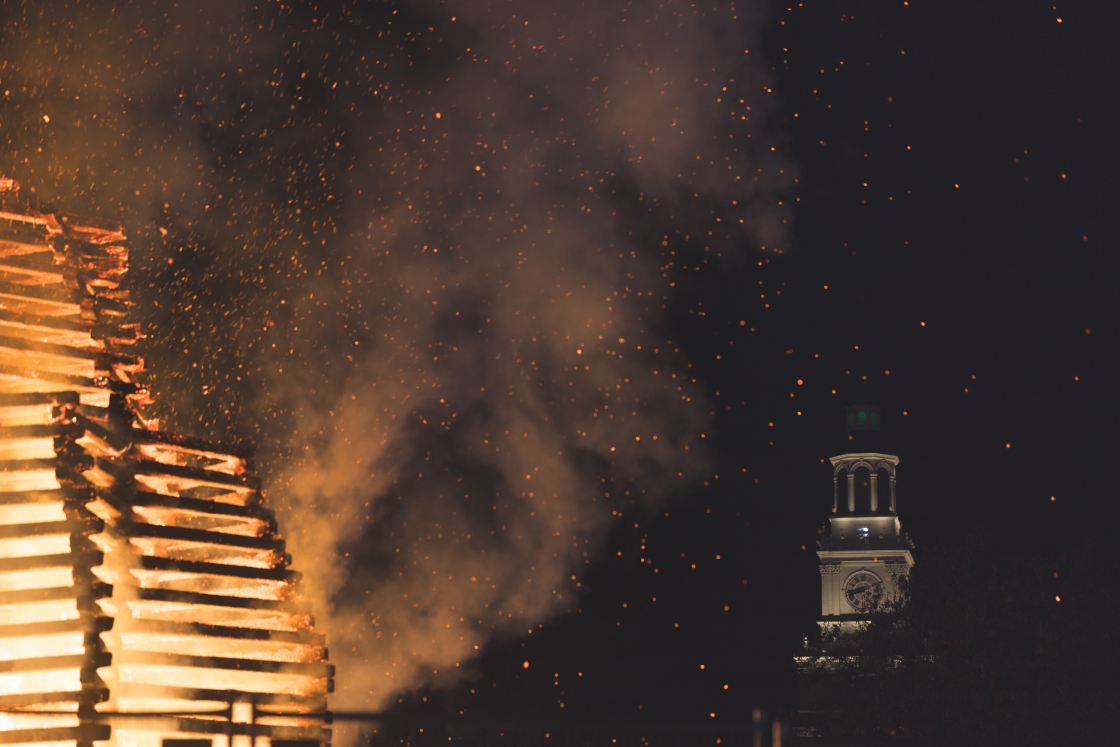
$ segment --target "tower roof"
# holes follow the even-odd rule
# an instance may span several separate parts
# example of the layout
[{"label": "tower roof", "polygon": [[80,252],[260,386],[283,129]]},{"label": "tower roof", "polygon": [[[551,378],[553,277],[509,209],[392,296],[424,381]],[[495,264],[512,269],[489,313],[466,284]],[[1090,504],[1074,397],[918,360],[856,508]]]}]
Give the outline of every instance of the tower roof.
[{"label": "tower roof", "polygon": [[829,459],[836,470],[843,468],[854,469],[859,466],[865,466],[873,471],[881,466],[889,466],[891,473],[900,461],[897,456],[875,452],[842,453]]}]

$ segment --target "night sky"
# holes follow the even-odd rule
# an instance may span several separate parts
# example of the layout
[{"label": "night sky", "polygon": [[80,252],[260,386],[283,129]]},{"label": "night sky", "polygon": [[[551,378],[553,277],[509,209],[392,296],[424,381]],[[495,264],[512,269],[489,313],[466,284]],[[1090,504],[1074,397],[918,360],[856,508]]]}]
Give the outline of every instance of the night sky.
[{"label": "night sky", "polygon": [[386,711],[379,730],[420,742],[443,729],[651,722],[733,727],[749,722],[752,708],[796,709],[797,687],[790,657],[820,609],[814,540],[831,504],[830,456],[861,447],[843,429],[845,405],[880,404],[884,426],[873,447],[899,455],[899,516],[918,549],[980,536],[994,547],[1056,549],[1110,541],[1116,521],[1113,430],[1120,417],[1110,352],[1117,344],[1117,136],[1118,9],[1102,4],[892,2],[546,4],[483,2],[187,3],[4,2],[0,7],[0,173],[21,182],[20,200],[120,219],[132,239],[135,313],[146,329],[152,388],[167,429],[252,444],[304,580],[339,666],[339,708]]}]

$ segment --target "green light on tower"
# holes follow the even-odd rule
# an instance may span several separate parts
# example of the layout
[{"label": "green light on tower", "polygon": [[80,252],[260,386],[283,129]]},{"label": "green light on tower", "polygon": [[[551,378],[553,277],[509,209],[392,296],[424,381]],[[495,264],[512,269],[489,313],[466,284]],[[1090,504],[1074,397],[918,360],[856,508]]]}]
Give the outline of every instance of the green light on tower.
[{"label": "green light on tower", "polygon": [[847,418],[847,426],[849,431],[866,430],[879,430],[881,422],[880,411],[879,406],[869,405],[857,405],[846,408]]}]

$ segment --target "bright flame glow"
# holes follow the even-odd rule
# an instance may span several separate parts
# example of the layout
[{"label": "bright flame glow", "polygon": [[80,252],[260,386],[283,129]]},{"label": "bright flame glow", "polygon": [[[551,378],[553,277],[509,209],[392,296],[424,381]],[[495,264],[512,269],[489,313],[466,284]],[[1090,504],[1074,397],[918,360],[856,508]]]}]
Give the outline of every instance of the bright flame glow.
[{"label": "bright flame glow", "polygon": [[[4,407],[0,412],[0,426],[7,427],[30,425],[45,425],[50,423],[52,419],[51,407],[47,405],[37,404],[32,405]],[[0,390],[5,390],[1,386]]]},{"label": "bright flame glow", "polygon": [[141,537],[131,537],[128,541],[143,554],[149,556],[197,562],[204,562],[260,568],[274,568],[283,562],[279,553],[268,549],[248,548],[182,540]]},{"label": "bright flame glow", "polygon": [[[0,439],[0,460],[33,459],[52,459],[56,456],[52,437],[41,438]],[[4,421],[8,421],[5,416]]]},{"label": "bright flame glow", "polygon": [[67,632],[67,633],[33,636],[26,636],[6,638],[0,638],[0,661],[7,661],[55,656],[78,655],[85,653],[84,642],[84,636],[82,632]]},{"label": "bright flame glow", "polygon": [[[197,712],[222,711],[230,705],[223,701],[193,700],[169,698],[147,698],[119,697],[117,701],[117,708],[122,712]],[[109,710],[108,704],[97,704],[96,710]]]},{"label": "bright flame glow", "polygon": [[96,361],[88,359],[74,358],[66,356],[48,354],[35,351],[28,351],[0,346],[0,356],[4,357],[7,365],[59,374],[92,378],[96,375]]},{"label": "bright flame glow", "polygon": [[7,731],[37,728],[53,728],[77,726],[79,722],[78,714],[45,714],[0,712],[0,731]]},{"label": "bright flame glow", "polygon": [[15,558],[22,558],[32,556],[67,554],[71,552],[70,534],[47,534],[31,537],[20,537],[0,539],[0,559]]},{"label": "bright flame glow", "polygon": [[[275,728],[287,728],[290,736],[319,739],[322,716],[278,716],[322,711],[331,679],[321,638],[309,635],[311,624],[288,573],[276,578],[243,578],[244,568],[287,568],[288,560],[269,513],[230,507],[256,507],[262,497],[250,460],[238,450],[156,432],[157,421],[144,416],[146,389],[124,395],[124,412],[137,425],[130,437],[103,427],[122,411],[110,383],[137,384],[145,363],[128,348],[139,336],[135,325],[122,324],[129,292],[119,286],[129,258],[120,228],[45,212],[13,213],[0,214],[0,278],[12,292],[0,293],[0,309],[21,318],[0,322],[0,396],[0,455],[0,528],[0,591],[10,603],[0,604],[0,630],[24,629],[0,637],[0,697],[19,711],[0,711],[0,746],[77,747],[77,739],[58,739],[74,727],[90,725],[84,707],[157,714],[123,723],[94,747],[161,747],[165,737],[204,740],[216,747],[270,747]],[[260,720],[256,737],[215,735],[167,714],[190,712],[200,721],[252,723],[258,714],[279,718],[271,726]],[[255,708],[244,694],[293,695],[289,701]],[[220,701],[191,699],[195,691],[210,689],[224,693]],[[62,301],[20,295],[19,287],[35,287],[37,295],[57,295]],[[99,679],[81,676],[95,665]],[[60,392],[59,374],[71,377]],[[54,239],[66,237],[64,249]]]},{"label": "bright flame glow", "polygon": [[162,571],[131,569],[131,574],[138,580],[140,588],[157,588],[226,596],[280,601],[289,598],[292,592],[289,584],[284,581],[263,579],[247,579],[209,574],[173,571]]},{"label": "bright flame glow", "polygon": [[77,608],[77,600],[73,598],[55,600],[27,602],[0,606],[0,625],[11,625],[79,619],[79,612]]},{"label": "bright flame glow", "polygon": [[171,447],[161,444],[137,444],[136,449],[144,458],[167,464],[187,466],[233,475],[241,474],[246,471],[244,460],[231,455],[178,447]]},{"label": "bright flame glow", "polygon": [[153,525],[183,527],[236,535],[257,537],[266,535],[270,527],[268,522],[254,517],[229,516],[209,514],[177,508],[137,506],[132,509],[136,515],[144,521]]},{"label": "bright flame glow", "polygon": [[29,503],[0,505],[0,525],[13,525],[43,522],[52,522],[65,521],[67,518],[64,511],[64,503],[59,501],[46,503]]},{"label": "bright flame glow", "polygon": [[164,495],[179,496],[188,491],[192,491],[201,488],[209,488],[220,492],[220,494],[206,498],[218,502],[231,503],[237,505],[245,505],[256,499],[256,491],[252,488],[227,485],[223,483],[205,480],[185,478],[163,475],[138,473],[133,477],[137,482],[155,492]]},{"label": "bright flame glow", "polygon": [[64,669],[51,669],[27,672],[9,673],[0,674],[0,696],[37,693],[72,692],[81,690],[80,668],[66,668]]},{"label": "bright flame glow", "polygon": [[236,658],[293,663],[311,663],[323,661],[325,653],[321,646],[284,642],[166,634],[122,632],[120,636],[124,646],[130,650],[204,656]]},{"label": "bright flame glow", "polygon": [[302,614],[295,614],[277,610],[266,610],[231,608],[200,604],[136,600],[125,602],[135,618],[142,619],[181,622],[197,622],[205,624],[268,630],[276,630],[293,632],[310,628],[310,616]]},{"label": "bright flame glow", "polygon": [[[30,339],[57,345],[63,345],[96,350],[102,348],[103,344],[93,340],[86,330],[75,330],[57,329],[44,326],[32,325],[10,320],[0,320],[0,329],[4,336],[26,339]],[[5,421],[6,425],[14,424]]]},{"label": "bright flame glow", "polygon": [[6,472],[0,472],[0,492],[20,492],[42,490],[56,490],[61,487],[56,478],[55,471],[52,467],[51,469],[26,470]]},{"label": "bright flame glow", "polygon": [[71,566],[60,566],[16,571],[0,572],[0,592],[18,591],[32,589],[46,588],[69,587],[73,585],[73,572]]},{"label": "bright flame glow", "polygon": [[308,726],[318,723],[317,719],[304,717],[292,716],[265,716],[256,718],[255,723],[265,725],[270,725],[294,727]]},{"label": "bright flame glow", "polygon": [[244,692],[271,693],[305,696],[327,693],[325,679],[301,675],[266,672],[255,672],[224,669],[210,669],[190,667],[132,664],[122,664],[117,667],[120,682],[177,687],[222,690],[238,690]]}]

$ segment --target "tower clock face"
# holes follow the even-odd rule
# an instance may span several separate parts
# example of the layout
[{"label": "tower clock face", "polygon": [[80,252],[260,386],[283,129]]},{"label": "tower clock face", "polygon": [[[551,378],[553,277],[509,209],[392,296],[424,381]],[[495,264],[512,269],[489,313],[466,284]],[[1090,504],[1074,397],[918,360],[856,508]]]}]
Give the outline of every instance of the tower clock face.
[{"label": "tower clock face", "polygon": [[861,611],[870,609],[879,599],[882,589],[882,581],[875,575],[867,571],[860,571],[853,574],[847,581],[844,588],[845,597],[852,607]]}]

